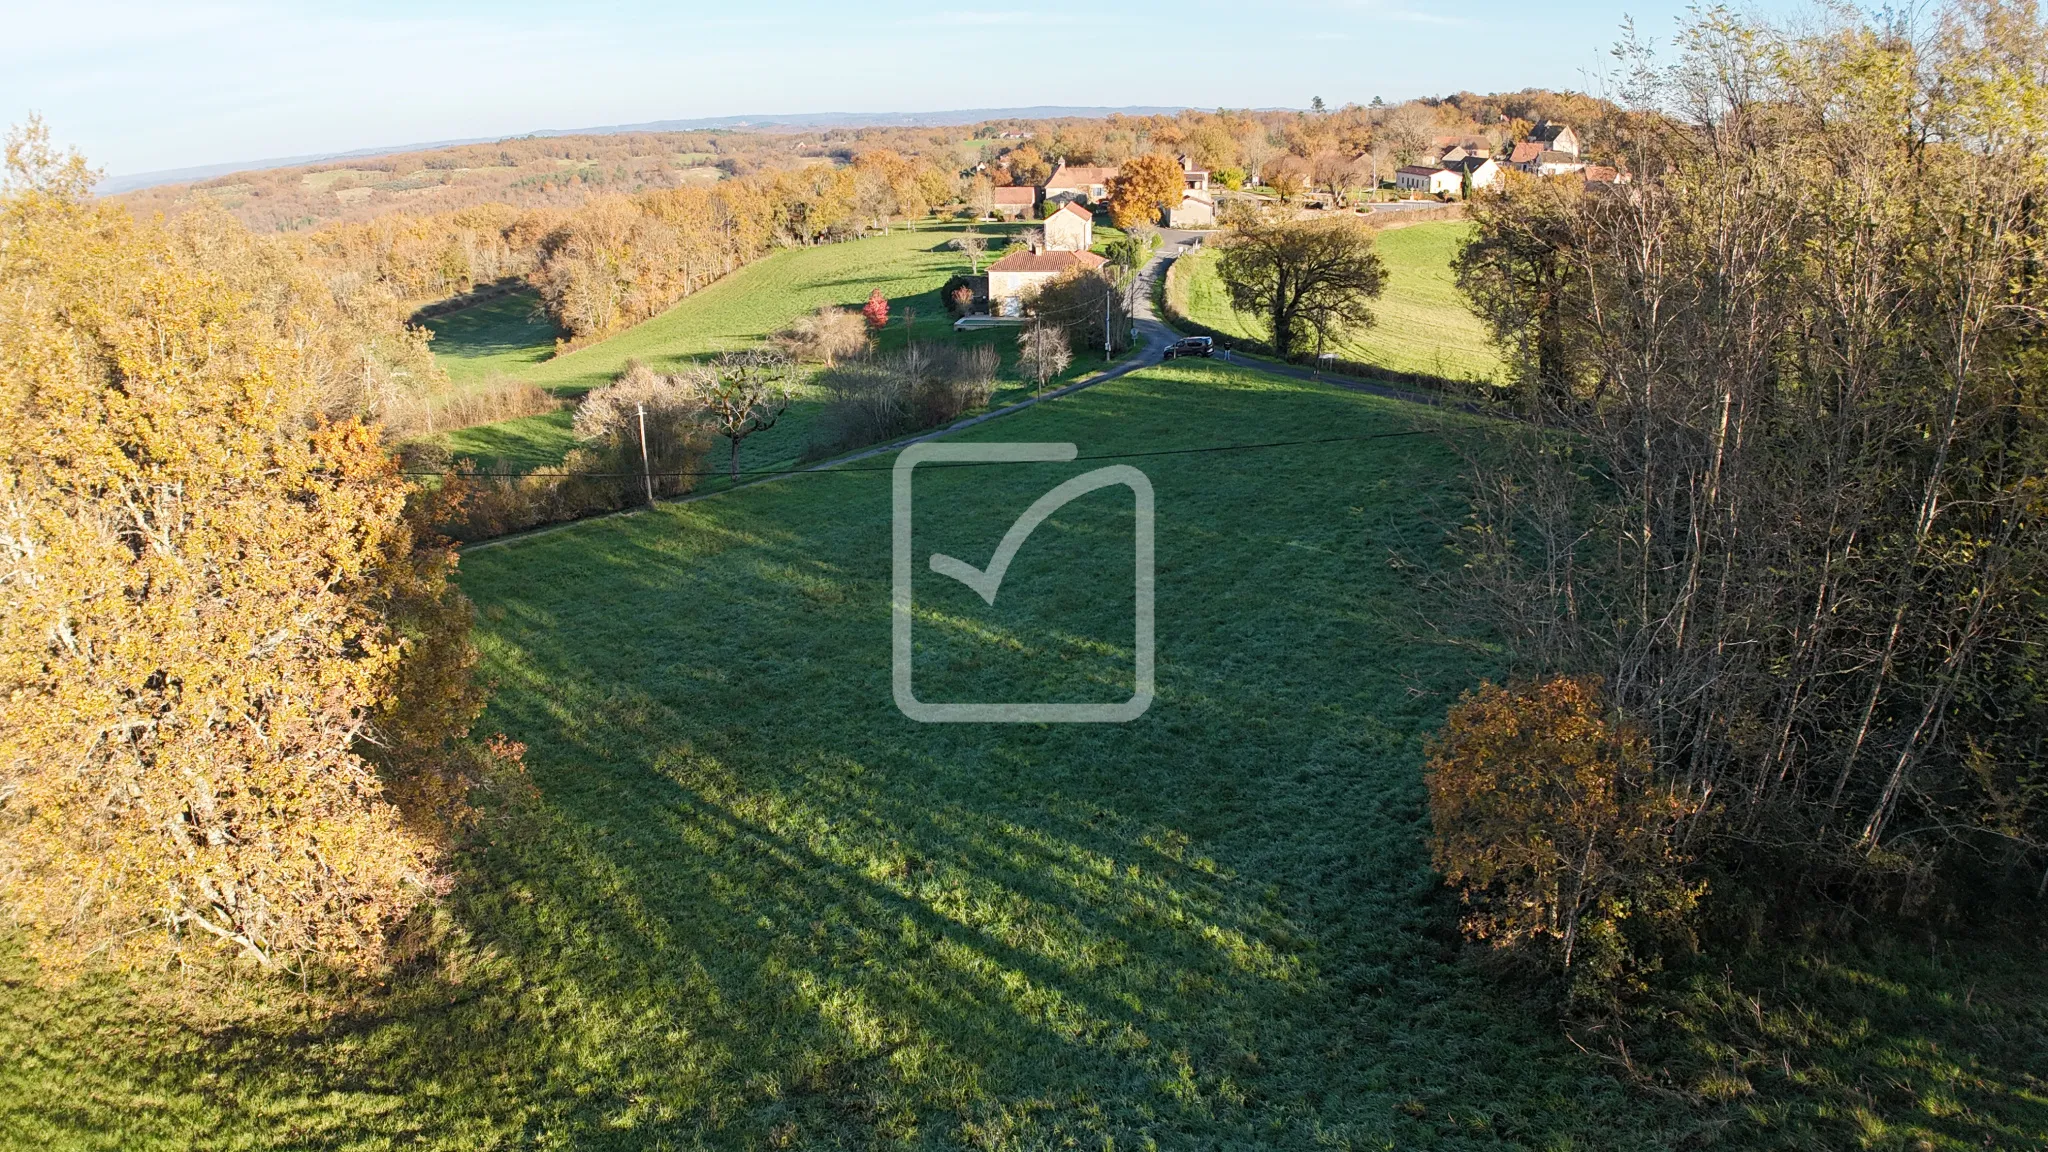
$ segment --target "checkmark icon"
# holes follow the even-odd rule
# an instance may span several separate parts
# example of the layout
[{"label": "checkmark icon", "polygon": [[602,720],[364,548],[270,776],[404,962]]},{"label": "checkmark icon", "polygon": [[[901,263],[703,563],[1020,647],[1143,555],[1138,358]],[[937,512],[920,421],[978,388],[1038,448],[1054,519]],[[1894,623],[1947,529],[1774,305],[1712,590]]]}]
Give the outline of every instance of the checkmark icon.
[{"label": "checkmark icon", "polygon": [[1119,465],[1101,468],[1072,478],[1040,497],[1018,518],[1004,535],[985,570],[949,555],[933,554],[928,561],[931,571],[957,579],[974,591],[989,605],[993,605],[1006,572],[1017,553],[1039,525],[1066,504],[1083,495],[1101,488],[1119,485],[1132,486],[1132,477],[1144,478],[1133,467]]},{"label": "checkmark icon", "polygon": [[1110,486],[1130,487],[1134,502],[1134,693],[1121,703],[1069,702],[944,703],[918,701],[913,688],[913,474],[919,463],[1056,463],[1076,460],[1078,448],[1070,443],[946,443],[929,441],[912,445],[899,454],[893,470],[892,688],[897,706],[910,719],[926,722],[1125,722],[1146,712],[1154,698],[1154,492],[1146,475],[1130,465],[1111,465],[1070,478],[1034,501],[1007,530],[984,568],[949,555],[934,553],[927,558],[930,571],[961,581],[992,607],[1012,561],[1038,527],[1062,507],[1085,494]]}]

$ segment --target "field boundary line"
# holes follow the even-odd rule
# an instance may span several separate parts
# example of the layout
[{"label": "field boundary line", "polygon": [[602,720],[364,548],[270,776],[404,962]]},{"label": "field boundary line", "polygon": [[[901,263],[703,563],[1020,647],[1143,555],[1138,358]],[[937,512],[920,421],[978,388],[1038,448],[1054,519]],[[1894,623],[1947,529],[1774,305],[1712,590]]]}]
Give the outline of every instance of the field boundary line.
[{"label": "field boundary line", "polygon": [[[653,507],[680,505],[706,500],[807,473],[829,471],[846,464],[897,451],[914,444],[932,440],[1028,409],[1041,403],[1067,396],[1146,367],[1151,341],[1145,347],[1137,348],[1124,360],[1074,382],[941,427],[871,446],[816,464],[792,468],[709,491],[659,499]],[[633,516],[650,510],[649,505],[639,505],[458,546],[458,552],[464,554],[538,538],[552,533],[608,519]]]}]

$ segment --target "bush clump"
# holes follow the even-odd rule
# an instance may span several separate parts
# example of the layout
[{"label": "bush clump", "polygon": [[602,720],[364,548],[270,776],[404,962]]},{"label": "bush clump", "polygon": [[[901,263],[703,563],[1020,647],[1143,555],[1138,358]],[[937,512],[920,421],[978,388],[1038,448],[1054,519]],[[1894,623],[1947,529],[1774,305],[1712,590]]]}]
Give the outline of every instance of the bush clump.
[{"label": "bush clump", "polygon": [[821,440],[813,445],[811,454],[823,456],[950,422],[986,404],[992,394],[999,358],[988,344],[964,348],[918,342],[896,352],[852,362],[820,374],[816,382],[827,396]]},{"label": "bush clump", "polygon": [[1698,806],[1656,778],[1647,737],[1605,701],[1598,678],[1558,676],[1504,687],[1488,683],[1461,698],[1426,751],[1433,861],[1469,909],[1463,924],[1468,935],[1496,947],[1522,950],[1568,976],[1574,1001],[1608,999],[1638,985],[1637,973],[1653,969],[1657,937],[1691,940],[1688,919],[1705,887],[1685,878],[1688,859],[1674,839],[1675,827]]}]

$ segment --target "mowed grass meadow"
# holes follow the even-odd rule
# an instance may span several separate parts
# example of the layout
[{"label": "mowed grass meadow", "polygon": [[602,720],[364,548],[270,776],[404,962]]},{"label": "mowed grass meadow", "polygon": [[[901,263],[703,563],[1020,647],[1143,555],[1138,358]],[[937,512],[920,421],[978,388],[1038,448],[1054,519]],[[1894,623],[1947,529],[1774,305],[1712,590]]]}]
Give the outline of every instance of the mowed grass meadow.
[{"label": "mowed grass meadow", "polygon": [[[634,358],[660,371],[672,371],[723,352],[751,348],[820,306],[860,307],[877,288],[890,300],[890,321],[876,341],[884,351],[916,340],[995,344],[1007,371],[996,402],[1015,398],[1026,390],[1016,367],[1015,329],[955,334],[939,290],[952,275],[969,273],[969,260],[946,245],[968,225],[926,223],[852,241],[778,250],[692,294],[664,312],[603,341],[553,357],[553,327],[530,319],[534,297],[526,292],[431,320],[434,352],[456,382],[476,382],[501,374],[571,398],[609,382]],[[445,435],[451,449],[488,469],[524,471],[557,463],[575,444],[569,410],[463,429]],[[799,461],[815,436],[822,403],[803,369],[792,382],[795,404],[779,426],[749,439],[742,448],[742,468],[777,469]],[[996,250],[1024,224],[975,224]],[[1062,381],[1103,366],[1100,351],[1077,350],[1074,364]],[[1097,238],[1116,235],[1105,227]]]},{"label": "mowed grass meadow", "polygon": [[[1157,493],[1158,699],[1141,719],[1120,725],[919,725],[898,714],[890,692],[891,459],[881,458],[471,550],[461,566],[494,696],[480,728],[525,743],[536,793],[495,797],[428,949],[373,988],[315,984],[320,1013],[284,991],[264,1010],[181,1021],[128,1008],[114,978],[40,992],[14,950],[0,956],[0,1147],[59,1149],[447,1148],[646,1149],[1543,1149],[2037,1147],[2048,1131],[2043,1084],[2027,1071],[2045,1022],[2028,968],[1970,968],[1946,945],[1888,959],[1766,966],[1828,1010],[1820,1016],[1769,990],[1720,968],[1696,985],[1701,1102],[1643,1089],[1565,1040],[1538,990],[1490,968],[1458,935],[1458,907],[1428,864],[1421,743],[1459,693],[1497,670],[1497,656],[1430,587],[1463,508],[1458,451],[1476,431],[1467,418],[1206,362],[1148,369],[961,434],[967,440],[1074,442],[1085,459],[1068,464],[920,467],[914,478],[915,689],[923,700],[1120,700],[1131,690],[1133,502],[1122,487],[1087,494],[1037,528],[989,605],[924,563],[936,551],[982,566],[1015,516],[1066,476],[1120,461],[1143,469]],[[1357,441],[1245,452],[1209,448],[1300,438],[1302,428]]]},{"label": "mowed grass meadow", "polygon": [[[1388,277],[1384,293],[1373,305],[1375,323],[1328,350],[1348,359],[1402,372],[1423,373],[1451,379],[1496,382],[1503,366],[1482,322],[1471,312],[1455,283],[1450,264],[1471,234],[1472,225],[1462,221],[1441,221],[1375,229],[1375,248],[1387,267]],[[1221,252],[1205,248],[1184,258],[1190,318],[1206,326],[1241,337],[1264,339],[1268,335],[1263,318],[1235,312],[1214,266]]]}]

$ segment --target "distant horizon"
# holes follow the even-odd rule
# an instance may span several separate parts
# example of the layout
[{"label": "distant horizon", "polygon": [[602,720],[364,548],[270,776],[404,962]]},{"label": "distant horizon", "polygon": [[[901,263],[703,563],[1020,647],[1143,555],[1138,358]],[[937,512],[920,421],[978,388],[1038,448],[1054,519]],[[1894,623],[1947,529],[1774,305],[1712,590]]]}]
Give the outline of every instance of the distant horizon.
[{"label": "distant horizon", "polygon": [[[570,128],[545,128],[502,134],[391,145],[375,145],[345,150],[227,162],[141,172],[105,174],[96,190],[108,196],[150,187],[211,179],[218,176],[351,159],[363,159],[526,138],[638,133],[743,130],[793,130],[899,126],[916,127],[968,126],[992,120],[1018,118],[1047,119],[1065,117],[1099,118],[1114,115],[1169,115],[1201,105],[1175,104],[1114,107],[1058,105],[881,112],[811,112],[661,120]],[[1256,111],[1289,110],[1265,108]]]},{"label": "distant horizon", "polygon": [[[1085,11],[943,10],[886,0],[852,10],[811,0],[758,0],[743,12],[709,15],[628,0],[569,11],[525,0],[451,0],[428,14],[391,0],[335,7],[222,0],[188,11],[122,0],[82,0],[62,7],[15,5],[9,51],[0,48],[0,117],[14,125],[40,113],[55,139],[116,179],[209,167],[232,171],[277,160],[406,147],[383,142],[503,139],[549,124],[621,125],[669,114],[697,119],[787,117],[818,108],[1161,107],[1183,98],[1185,107],[1301,108],[1319,95],[1331,105],[1533,87],[1598,92],[1625,17],[1656,42],[1668,42],[1687,0],[1571,0],[1537,9],[1500,0],[1471,0],[1452,11],[1401,0],[1276,0],[1252,17],[1220,0],[1111,0]],[[1752,0],[1752,6],[1779,15],[1807,7],[1810,0]]]}]

